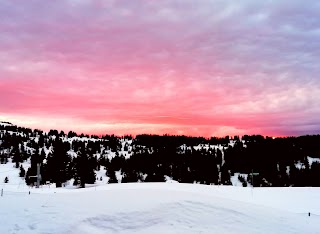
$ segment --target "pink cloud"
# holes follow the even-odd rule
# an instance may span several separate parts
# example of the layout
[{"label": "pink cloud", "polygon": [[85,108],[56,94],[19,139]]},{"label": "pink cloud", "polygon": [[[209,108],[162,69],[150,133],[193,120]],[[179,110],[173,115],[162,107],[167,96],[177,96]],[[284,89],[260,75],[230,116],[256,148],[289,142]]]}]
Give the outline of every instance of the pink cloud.
[{"label": "pink cloud", "polygon": [[[317,14],[320,5],[303,5],[286,1],[279,3],[269,3],[221,1],[214,4],[208,0],[195,5],[193,1],[148,1],[63,1],[46,4],[40,1],[18,1],[5,1],[0,10],[3,19],[0,23],[0,63],[0,118],[7,119],[11,118],[28,125],[27,119],[32,127],[75,129],[86,132],[109,132],[118,134],[131,133],[166,133],[199,135],[252,134],[292,135],[318,132],[320,123],[313,117],[320,114],[319,83],[318,77],[320,56],[318,40],[320,35],[317,30],[320,26]],[[301,19],[307,15],[308,19],[301,25]],[[38,118],[38,123],[31,122],[32,118]],[[50,124],[53,119],[60,119],[54,124]]]}]

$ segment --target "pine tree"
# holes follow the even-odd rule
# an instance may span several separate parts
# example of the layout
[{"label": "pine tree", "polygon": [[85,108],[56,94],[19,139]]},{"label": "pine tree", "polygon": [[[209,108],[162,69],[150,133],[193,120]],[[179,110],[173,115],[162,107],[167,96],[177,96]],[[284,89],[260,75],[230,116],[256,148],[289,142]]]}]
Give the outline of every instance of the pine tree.
[{"label": "pine tree", "polygon": [[225,165],[222,165],[221,170],[221,184],[228,185],[232,185],[231,180],[230,174],[228,170]]},{"label": "pine tree", "polygon": [[145,182],[165,182],[165,179],[163,175],[157,173],[153,173],[146,176],[148,177],[145,178]]},{"label": "pine tree", "polygon": [[24,177],[25,175],[25,170],[21,164],[20,167],[19,177]]},{"label": "pine tree", "polygon": [[218,148],[216,152],[216,156],[217,164],[220,165],[222,164],[222,153],[220,149]]},{"label": "pine tree", "polygon": [[247,187],[247,181],[245,179],[242,183],[243,187]]},{"label": "pine tree", "polygon": [[19,163],[20,162],[22,162],[23,161],[22,156],[20,152],[19,147],[14,147],[11,154],[13,154],[13,158],[12,161],[15,162],[17,166],[15,167],[18,168],[19,168]]},{"label": "pine tree", "polygon": [[40,155],[42,162],[45,158],[46,160],[46,154],[44,148],[42,148],[41,151],[41,157]]},{"label": "pine tree", "polygon": [[83,147],[78,151],[77,156],[75,159],[75,164],[74,171],[76,183],[80,184],[80,187],[84,188],[86,183],[91,184],[95,183],[96,177],[95,171],[94,170],[96,167],[96,163],[94,158],[89,156],[87,150]]},{"label": "pine tree", "polygon": [[108,170],[107,173],[108,178],[109,176],[109,181],[108,182],[109,184],[114,183],[118,183],[118,181],[115,174],[115,171]]},{"label": "pine tree", "polygon": [[5,176],[4,183],[8,183],[9,181],[8,177],[6,177]]},{"label": "pine tree", "polygon": [[27,171],[25,177],[26,184],[29,185],[34,184],[36,181],[36,177],[35,179],[36,172],[37,174],[36,168],[29,167]]},{"label": "pine tree", "polygon": [[58,139],[53,145],[53,152],[49,153],[46,165],[44,165],[44,173],[43,177],[45,181],[49,181],[55,183],[56,183],[56,187],[61,187],[64,182],[71,179],[73,175],[72,172],[72,161],[71,157],[67,152],[68,149],[66,144],[65,144],[60,140]]}]

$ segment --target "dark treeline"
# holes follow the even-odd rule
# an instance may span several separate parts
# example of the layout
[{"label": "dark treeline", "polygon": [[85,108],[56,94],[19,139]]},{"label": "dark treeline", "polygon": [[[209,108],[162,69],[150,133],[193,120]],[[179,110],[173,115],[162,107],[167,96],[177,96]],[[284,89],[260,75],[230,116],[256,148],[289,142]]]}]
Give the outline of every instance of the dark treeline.
[{"label": "dark treeline", "polygon": [[[144,182],[162,182],[169,178],[182,183],[220,184],[231,185],[231,177],[236,173],[240,173],[238,178],[244,186],[253,183],[254,187],[267,186],[320,186],[320,163],[315,159],[320,158],[320,135],[280,138],[263,137],[259,135],[227,137],[221,138],[214,137],[210,138],[166,135],[162,136],[154,135],[145,135],[117,137],[113,135],[97,136],[80,134],[70,131],[67,135],[63,131],[51,130],[47,133],[37,129],[33,130],[10,125],[0,125],[0,163],[6,163],[11,159],[20,170],[19,177],[24,177],[27,184],[31,185],[35,183],[37,171],[37,164],[39,164],[42,178],[41,183],[54,183],[59,187],[63,186],[66,182],[72,179],[74,184],[83,187],[87,184],[92,184],[97,180],[96,173],[101,167],[105,168],[109,183]],[[27,169],[23,168],[22,162],[30,161],[31,167]],[[123,175],[121,181],[117,178],[116,173]]]}]

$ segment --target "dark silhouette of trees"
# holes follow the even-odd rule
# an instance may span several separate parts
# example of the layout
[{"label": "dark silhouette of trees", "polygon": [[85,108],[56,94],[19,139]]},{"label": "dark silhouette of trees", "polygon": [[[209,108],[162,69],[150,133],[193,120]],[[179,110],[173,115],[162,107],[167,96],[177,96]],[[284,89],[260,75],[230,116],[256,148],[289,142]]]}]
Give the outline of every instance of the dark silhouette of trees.
[{"label": "dark silhouette of trees", "polygon": [[[219,138],[214,136],[210,138],[166,135],[139,135],[135,137],[130,136],[118,137],[114,135],[105,135],[101,137],[94,135],[89,136],[82,134],[78,136],[75,132],[69,131],[67,135],[62,131],[52,129],[47,133],[37,129],[33,130],[8,124],[0,124],[0,163],[13,162],[15,167],[20,169],[19,176],[25,178],[27,184],[33,184],[36,180],[37,164],[40,164],[40,170],[42,177],[42,184],[48,181],[60,188],[66,182],[73,178],[75,184],[84,187],[86,183],[94,183],[96,179],[95,172],[102,167],[106,169],[106,174],[109,178],[109,183],[118,183],[115,172],[122,175],[122,183],[133,182],[158,182],[163,181],[168,177],[181,183],[219,184],[230,185],[232,176],[236,173],[241,173],[249,177],[239,176],[238,180],[245,186],[252,183],[252,175],[254,187],[265,186],[319,186],[320,166],[313,158],[320,158],[320,135],[279,138],[266,137],[259,135],[249,135]],[[30,161],[30,167],[26,172],[21,164]]]},{"label": "dark silhouette of trees", "polygon": [[[62,187],[62,184],[71,179],[73,175],[72,172],[72,159],[70,155],[69,155],[67,151],[69,150],[69,144],[65,142],[63,142],[59,139],[57,139],[54,143],[52,152],[50,152],[47,158],[46,163],[44,166],[43,171],[43,175],[44,181],[49,181],[56,184],[56,187]],[[41,159],[45,156],[44,152],[40,157]]]},{"label": "dark silhouette of trees", "polygon": [[25,177],[25,170],[21,164],[20,167],[19,177]]},{"label": "dark silhouette of trees", "polygon": [[94,169],[95,171],[96,165],[95,158],[91,155],[88,152],[85,147],[83,147],[77,152],[77,156],[74,160],[75,167],[74,165],[74,167],[75,183],[80,185],[80,187],[84,188],[86,183],[91,184],[95,183],[96,179],[96,175]]}]

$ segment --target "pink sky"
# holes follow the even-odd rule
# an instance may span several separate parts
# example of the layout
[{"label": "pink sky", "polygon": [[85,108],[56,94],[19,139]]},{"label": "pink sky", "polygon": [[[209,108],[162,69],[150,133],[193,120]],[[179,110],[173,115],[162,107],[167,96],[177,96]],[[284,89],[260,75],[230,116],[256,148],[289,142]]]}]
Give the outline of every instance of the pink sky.
[{"label": "pink sky", "polygon": [[85,0],[44,1],[2,0],[0,6],[0,120],[32,128],[68,130],[93,134],[138,134],[143,133],[215,136],[255,134],[283,136],[320,133],[320,65],[320,4],[316,1],[264,1],[246,0],[239,2],[228,0],[179,1]]}]

